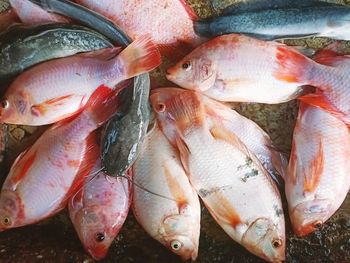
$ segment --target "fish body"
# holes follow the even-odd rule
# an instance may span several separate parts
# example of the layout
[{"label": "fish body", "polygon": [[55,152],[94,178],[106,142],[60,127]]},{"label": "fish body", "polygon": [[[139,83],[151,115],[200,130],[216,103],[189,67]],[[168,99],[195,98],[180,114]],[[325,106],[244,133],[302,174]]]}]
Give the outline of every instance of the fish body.
[{"label": "fish body", "polygon": [[200,230],[200,206],[198,197],[195,191],[190,184],[175,149],[171,146],[158,127],[156,125],[147,135],[145,140],[142,146],[140,154],[133,167],[135,186],[134,185],[133,204],[132,206],[135,217],[148,234],[185,260],[191,259],[195,260],[198,253],[198,246]]},{"label": "fish body", "polygon": [[350,16],[350,7],[345,5],[335,5],[337,4],[301,6],[295,3],[294,6],[280,6],[276,8],[271,7],[267,8],[261,7],[255,10],[243,10],[243,12],[236,12],[234,6],[229,11],[218,17],[202,21],[195,22],[195,29],[198,34],[208,37],[214,37],[220,35],[234,33],[240,33],[250,35],[261,39],[268,40],[291,38],[297,38],[314,36],[321,37],[327,37],[342,40],[350,40],[350,24],[349,20]]},{"label": "fish body", "polygon": [[[131,201],[131,189],[129,185],[129,181],[125,178],[117,177],[110,177],[102,171],[96,175],[92,174],[85,179],[84,187],[75,194],[68,204],[70,217],[81,241],[85,249],[95,260],[100,260],[106,256],[109,248],[115,238],[121,229],[127,217]],[[99,158],[93,170],[97,170],[102,166]]]},{"label": "fish body", "polygon": [[188,50],[201,43],[202,39],[196,35],[193,29],[193,20],[197,17],[194,12],[184,0],[123,0],[119,1],[99,0],[76,0],[77,3],[87,7],[103,15],[112,20],[115,24],[124,29],[127,34],[133,39],[137,38],[141,35],[148,34],[151,38],[159,47],[162,53],[173,56],[183,48]]},{"label": "fish body", "polygon": [[28,26],[18,25],[9,29],[0,35],[0,82],[10,79],[30,67],[47,60],[73,55],[77,53],[96,50],[113,46],[105,37],[96,32],[81,26],[66,24],[58,23],[35,26]]},{"label": "fish body", "polygon": [[49,13],[46,11],[42,9],[28,0],[9,0],[10,4],[12,8],[23,23],[29,25],[37,25],[41,24],[59,22],[63,23],[67,23],[70,21],[69,20],[56,14]]},{"label": "fish body", "polygon": [[306,235],[321,227],[336,211],[340,207],[346,196],[350,188],[350,165],[348,159],[350,152],[350,138],[348,127],[340,120],[331,114],[321,109],[302,103],[301,103],[298,117],[293,137],[292,149],[288,172],[285,181],[285,189],[291,221],[294,231],[297,235],[302,236]]},{"label": "fish body", "polygon": [[159,116],[158,120],[163,123],[162,128],[167,136],[176,141],[182,162],[187,171],[191,183],[215,220],[224,230],[228,235],[251,252],[264,259],[273,262],[280,262],[284,260],[285,254],[285,229],[283,212],[280,195],[275,185],[265,169],[254,155],[246,147],[237,136],[218,123],[206,121],[204,106],[196,92],[187,91],[172,97],[158,89],[151,96],[152,105]]},{"label": "fish body", "polygon": [[88,175],[96,162],[99,153],[96,144],[96,137],[94,131],[104,123],[116,111],[116,96],[111,94],[111,89],[101,86],[92,96],[85,108],[79,115],[70,120],[66,120],[56,124],[48,130],[36,141],[34,145],[20,155],[12,166],[10,171],[2,187],[0,195],[0,230],[18,227],[38,222],[60,211],[66,206],[68,198],[82,185],[84,177]]},{"label": "fish body", "polygon": [[242,35],[231,34],[217,37],[203,44],[186,56],[174,66],[168,69],[167,74],[168,79],[186,89],[191,89],[199,91],[212,98],[222,101],[253,102],[268,103],[272,104],[279,103],[291,100],[299,96],[303,89],[299,87],[311,83],[312,73],[323,66],[318,64],[301,54],[291,47],[275,42],[266,42]]},{"label": "fish body", "polygon": [[111,48],[89,54],[85,54],[53,60],[36,66],[27,70],[17,77],[11,84],[6,93],[2,105],[0,120],[6,123],[29,125],[41,125],[53,123],[72,115],[84,106],[92,93],[101,85],[106,85],[112,88],[122,81],[134,76],[150,70],[156,67],[160,64],[160,56],[156,47],[152,44],[148,38],[140,38],[124,50],[117,56],[118,48]]}]

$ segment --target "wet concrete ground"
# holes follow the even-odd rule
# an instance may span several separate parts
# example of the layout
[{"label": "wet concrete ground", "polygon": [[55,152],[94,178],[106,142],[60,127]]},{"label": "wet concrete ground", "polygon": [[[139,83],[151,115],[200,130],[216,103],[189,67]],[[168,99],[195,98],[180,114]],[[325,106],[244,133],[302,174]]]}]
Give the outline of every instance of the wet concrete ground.
[{"label": "wet concrete ground", "polygon": [[[12,230],[0,233],[0,262],[93,262],[91,258],[85,253],[65,211],[60,214],[39,224]],[[297,238],[290,230],[287,213],[286,212],[287,228],[287,261],[292,263],[333,262],[341,263],[350,262],[350,194],[347,199],[337,213],[319,230],[305,238]],[[109,255],[103,262],[181,262],[178,258],[168,251],[161,245],[146,234],[130,214],[120,234],[112,245]],[[254,120],[269,133],[277,147],[287,153],[290,149],[291,138],[297,111],[296,101],[284,104],[276,105],[241,104],[238,109],[242,114]],[[207,210],[203,208],[202,213],[200,247],[197,262],[221,262],[225,263],[238,262],[263,262],[246,251],[227,236],[208,214]],[[33,128],[29,127],[9,126],[9,141],[7,149],[6,160],[9,165],[18,153],[30,144],[44,130],[40,128],[38,132]],[[205,17],[218,12],[224,7],[236,1],[228,0],[188,0],[200,16]],[[317,49],[325,46],[330,41],[326,39],[312,39],[289,41],[288,43],[308,46]],[[160,83],[165,80],[159,78],[160,72],[164,72],[167,62],[162,69],[156,71],[152,74],[157,77]],[[7,5],[4,0],[0,0],[0,10],[4,9]],[[350,0],[344,3],[350,4]],[[346,50],[350,53],[350,49]]]}]

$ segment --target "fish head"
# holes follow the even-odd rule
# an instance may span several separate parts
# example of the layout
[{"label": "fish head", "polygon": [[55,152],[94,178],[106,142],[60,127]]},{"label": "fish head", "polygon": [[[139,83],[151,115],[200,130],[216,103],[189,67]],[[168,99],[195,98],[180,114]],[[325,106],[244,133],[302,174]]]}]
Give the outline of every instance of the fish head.
[{"label": "fish head", "polygon": [[182,136],[194,128],[201,126],[205,115],[205,109],[201,93],[193,91],[174,88],[160,88],[153,91],[151,95],[151,103],[153,108],[157,115],[158,124],[165,135],[172,144],[176,144],[176,141]]},{"label": "fish head", "polygon": [[282,224],[280,221],[276,224],[271,220],[267,218],[259,218],[252,223],[244,234],[242,240],[242,245],[254,254],[270,262],[281,262],[285,260],[285,236],[284,221]]},{"label": "fish head", "polygon": [[74,224],[77,231],[79,237],[86,251],[96,260],[100,260],[104,258],[107,254],[109,248],[116,236],[119,232],[121,228],[122,224],[114,224],[118,219],[117,214],[115,218],[113,218],[106,213],[104,206],[92,206],[85,208],[81,209],[76,215],[74,219]]},{"label": "fish head", "polygon": [[150,98],[152,107],[157,116],[158,123],[163,132],[168,139],[171,143],[175,143],[176,133],[175,120],[172,113],[171,114],[171,109],[169,104],[171,103],[171,99],[181,94],[187,90],[179,88],[167,88],[163,87],[165,88],[160,88],[152,90]]},{"label": "fish head", "polygon": [[25,120],[29,120],[32,118],[32,114],[30,104],[30,98],[24,94],[22,93],[9,93],[11,94],[6,94],[2,100],[0,102],[0,121],[13,124],[22,124],[27,121]]},{"label": "fish head", "polygon": [[16,192],[8,190],[3,190],[1,191],[0,200],[0,231],[4,231],[4,230],[20,226],[22,222],[20,222],[24,215],[23,210],[23,206],[20,198]]},{"label": "fish head", "polygon": [[323,223],[330,218],[335,211],[332,201],[327,199],[312,200],[306,201],[297,205],[290,213],[290,217],[293,229],[295,233],[299,236],[304,236],[322,227]]},{"label": "fish head", "polygon": [[156,239],[174,253],[181,257],[183,260],[196,259],[198,254],[199,234],[199,224],[196,224],[193,220],[193,216],[186,215],[182,214],[177,214],[165,218],[161,227],[159,230],[159,234]]},{"label": "fish head", "polygon": [[190,89],[204,92],[213,86],[216,80],[217,72],[217,67],[215,61],[204,55],[199,48],[199,50],[195,50],[175,65],[167,70],[167,79],[186,89]]}]

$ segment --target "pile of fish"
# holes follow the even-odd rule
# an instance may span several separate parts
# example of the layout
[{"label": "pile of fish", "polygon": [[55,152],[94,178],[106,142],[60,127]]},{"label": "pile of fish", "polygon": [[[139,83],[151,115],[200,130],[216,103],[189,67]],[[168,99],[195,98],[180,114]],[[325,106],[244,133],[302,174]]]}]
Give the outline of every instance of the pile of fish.
[{"label": "pile of fish", "polygon": [[[136,219],[148,234],[185,260],[197,258],[200,232],[201,199],[213,218],[232,239],[260,258],[274,263],[285,260],[285,220],[281,195],[286,195],[293,231],[302,237],[321,227],[340,207],[350,188],[350,163],[346,161],[350,153],[350,136],[348,128],[350,121],[350,92],[347,86],[350,81],[350,56],[339,54],[339,43],[334,43],[310,57],[308,50],[267,40],[313,36],[323,36],[346,40],[350,38],[350,7],[317,1],[260,0],[231,6],[220,16],[201,21],[184,0],[122,1],[78,0],[76,4],[66,0],[10,0],[12,10],[1,15],[0,54],[0,84],[7,87],[0,103],[0,123],[37,126],[52,124],[37,141],[16,159],[2,187],[0,197],[0,231],[36,223],[56,214],[66,207],[79,237],[87,252],[97,260],[105,257],[111,244],[120,231],[131,207]],[[297,98],[301,100],[289,163],[284,155],[278,151],[265,131],[252,121],[242,116],[228,106],[225,102],[283,103]],[[168,58],[183,57],[167,71],[166,78],[181,87],[162,87],[151,90],[148,72],[161,65],[161,55]],[[278,17],[293,17],[293,22],[286,19],[275,25]],[[22,21],[25,25],[10,25]]]}]

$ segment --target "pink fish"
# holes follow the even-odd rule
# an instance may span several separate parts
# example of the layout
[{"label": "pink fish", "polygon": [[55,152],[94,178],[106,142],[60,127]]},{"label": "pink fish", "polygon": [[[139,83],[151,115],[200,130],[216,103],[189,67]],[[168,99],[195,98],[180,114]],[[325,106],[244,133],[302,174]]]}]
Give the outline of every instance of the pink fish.
[{"label": "pink fish", "polygon": [[111,95],[111,88],[101,87],[94,92],[83,111],[75,117],[56,124],[48,130],[37,140],[33,146],[19,156],[13,164],[0,193],[0,230],[18,227],[35,223],[55,214],[66,206],[68,198],[81,187],[85,176],[89,174],[94,165],[99,154],[94,131],[112,116],[118,106],[116,102],[117,97],[114,91]]},{"label": "pink fish", "polygon": [[178,255],[184,260],[190,259],[194,260],[197,258],[200,232],[200,205],[198,197],[190,183],[176,151],[167,140],[156,124],[147,135],[142,147],[140,154],[133,167],[135,183],[142,187],[134,187],[132,208],[136,219],[150,236],[157,240],[174,253]]},{"label": "pink fish", "polygon": [[[111,177],[100,171],[97,175],[93,174],[86,178],[84,187],[74,195],[68,205],[70,217],[81,241],[85,249],[94,259],[99,260],[103,259],[107,254],[108,250],[114,239],[118,234],[122,227],[127,217],[131,201],[131,190],[129,185],[129,181],[125,178],[117,177]],[[100,160],[98,160],[93,171],[97,170],[101,167]]]},{"label": "pink fish", "polygon": [[111,19],[114,23],[120,27],[133,39],[137,38],[144,34],[150,35],[154,43],[158,45],[162,55],[166,55],[171,58],[173,58],[181,53],[190,51],[194,47],[201,43],[203,39],[196,35],[193,28],[193,20],[198,17],[185,0],[96,0],[76,0],[76,2],[93,10]]},{"label": "pink fish", "polygon": [[53,123],[70,116],[80,110],[86,103],[92,93],[102,84],[112,88],[119,83],[136,75],[152,70],[160,64],[160,54],[148,37],[142,37],[134,42],[121,52],[118,56],[114,57],[120,50],[117,48],[106,49],[85,54],[79,55],[53,60],[40,64],[29,69],[17,77],[12,83],[8,89],[1,104],[0,121],[5,123],[29,125],[35,126]]},{"label": "pink fish", "polygon": [[258,40],[244,35],[230,34],[217,37],[201,45],[168,70],[167,78],[182,87],[188,89],[197,90],[210,97],[220,101],[251,102],[267,103],[271,104],[285,102],[293,99],[308,91],[300,87],[306,85],[312,85],[324,90],[332,90],[336,88],[337,79],[341,76],[339,84],[345,82],[345,74],[341,75],[341,69],[319,64],[302,54],[294,48],[280,43]]},{"label": "pink fish", "polygon": [[24,24],[33,25],[49,23],[58,22],[67,23],[70,21],[69,20],[59,15],[50,13],[42,9],[28,0],[9,0],[10,3],[13,9],[20,19]]},{"label": "pink fish", "polygon": [[298,236],[303,236],[308,234],[321,227],[323,223],[329,219],[341,205],[345,198],[350,188],[350,164],[348,159],[350,155],[350,136],[348,128],[343,122],[331,114],[321,109],[302,103],[301,102],[298,118],[294,132],[292,149],[288,172],[285,181],[285,189],[291,221],[294,231]]},{"label": "pink fish", "polygon": [[213,118],[209,122],[205,112],[205,106],[198,93],[191,91],[182,92],[172,96],[162,89],[156,89],[151,96],[151,103],[162,129],[169,139],[176,142],[176,147],[180,154],[181,160],[191,183],[215,220],[229,236],[252,253],[268,261],[275,262],[282,262],[285,258],[285,226],[281,198],[275,185],[265,169],[257,158],[242,142],[235,134]]}]

